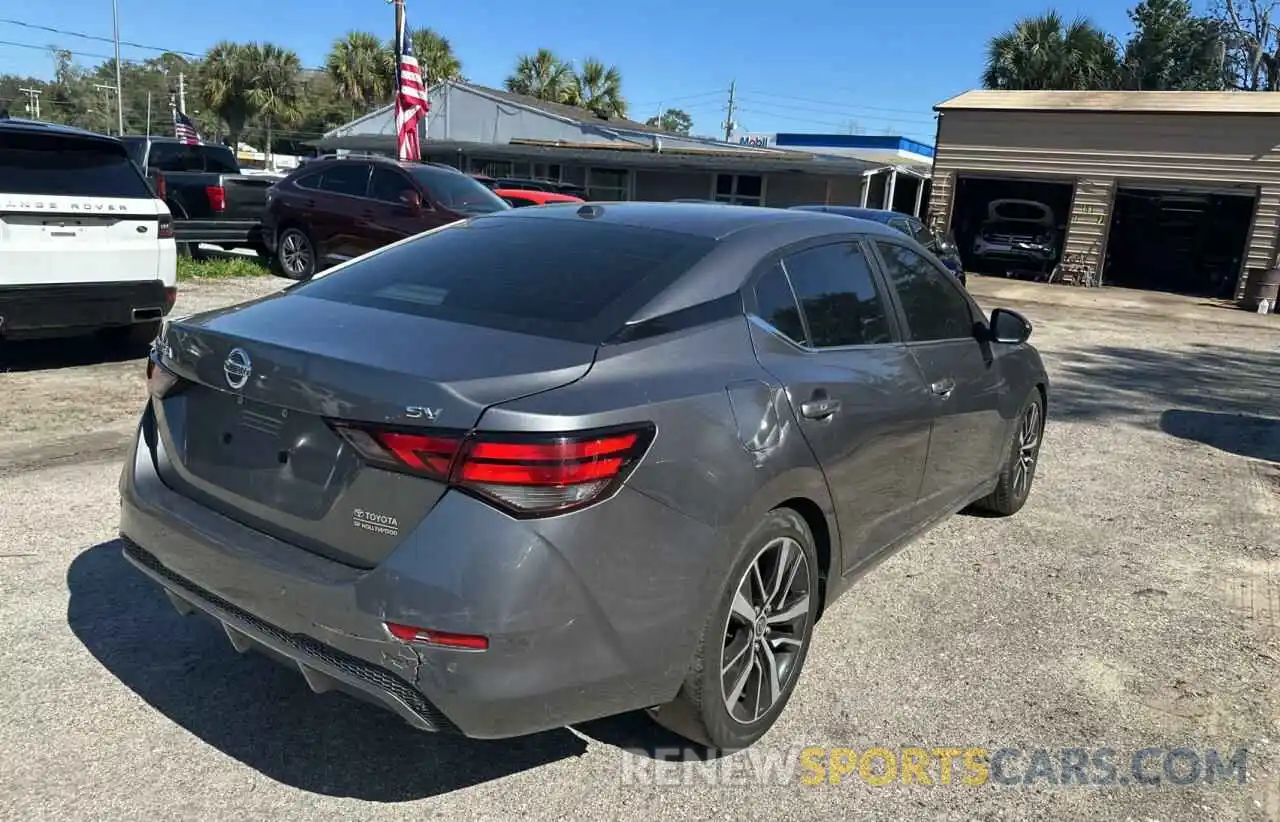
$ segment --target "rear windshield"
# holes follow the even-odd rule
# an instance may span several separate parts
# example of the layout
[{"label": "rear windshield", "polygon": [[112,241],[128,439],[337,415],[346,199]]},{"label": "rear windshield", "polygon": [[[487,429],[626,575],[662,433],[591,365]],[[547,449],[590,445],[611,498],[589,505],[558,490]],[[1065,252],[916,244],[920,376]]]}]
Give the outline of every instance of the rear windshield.
[{"label": "rear windshield", "polygon": [[121,145],[113,142],[98,141],[57,134],[10,133],[0,133],[0,191],[10,194],[151,199],[155,196]]},{"label": "rear windshield", "polygon": [[583,219],[538,219],[510,213],[466,221],[378,252],[347,267],[291,289],[294,294],[404,313],[598,345],[619,328],[643,305],[676,280],[715,246],[714,240],[678,233],[596,223]]},{"label": "rear windshield", "polygon": [[416,166],[409,169],[414,178],[426,189],[433,200],[444,208],[459,214],[470,216],[496,212],[510,207],[488,187],[463,173],[425,166]]}]

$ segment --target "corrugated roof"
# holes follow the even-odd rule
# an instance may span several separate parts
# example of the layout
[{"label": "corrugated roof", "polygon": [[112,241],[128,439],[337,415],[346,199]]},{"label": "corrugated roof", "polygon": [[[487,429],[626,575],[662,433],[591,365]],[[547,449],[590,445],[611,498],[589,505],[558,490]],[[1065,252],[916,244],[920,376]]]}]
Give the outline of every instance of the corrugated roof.
[{"label": "corrugated roof", "polygon": [[939,111],[962,110],[997,110],[1048,111],[1074,110],[1121,113],[1157,113],[1280,114],[1280,93],[1227,91],[1221,92],[1189,91],[1021,91],[971,90],[937,104],[934,108]]},{"label": "corrugated roof", "polygon": [[471,83],[457,82],[458,87],[469,87],[481,92],[527,107],[539,110],[578,122],[608,128],[615,128],[643,132],[661,134],[666,133],[663,129],[625,118],[602,118],[590,110],[560,103],[550,102],[533,97]]}]

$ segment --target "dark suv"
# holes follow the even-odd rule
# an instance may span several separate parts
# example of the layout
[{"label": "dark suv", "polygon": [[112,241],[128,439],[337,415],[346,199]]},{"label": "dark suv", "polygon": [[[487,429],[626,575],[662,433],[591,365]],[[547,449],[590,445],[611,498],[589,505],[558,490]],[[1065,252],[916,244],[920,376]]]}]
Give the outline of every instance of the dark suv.
[{"label": "dark suv", "polygon": [[273,186],[269,192],[262,233],[283,274],[294,279],[308,279],[324,264],[344,261],[421,232],[481,214],[508,209],[508,204],[479,182],[451,167],[427,164],[405,163],[378,157],[344,157],[310,162]]}]

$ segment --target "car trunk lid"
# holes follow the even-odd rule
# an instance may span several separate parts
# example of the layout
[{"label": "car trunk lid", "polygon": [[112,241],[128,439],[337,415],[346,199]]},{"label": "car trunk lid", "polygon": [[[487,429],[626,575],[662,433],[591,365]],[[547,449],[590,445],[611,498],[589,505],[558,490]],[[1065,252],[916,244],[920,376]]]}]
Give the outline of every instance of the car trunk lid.
[{"label": "car trunk lid", "polygon": [[316,553],[359,567],[375,567],[423,519],[446,490],[445,483],[369,466],[330,423],[337,420],[367,423],[409,431],[432,428],[466,432],[488,406],[565,385],[584,376],[594,360],[595,346],[298,296],[274,297],[168,325],[160,345],[162,363],[179,378],[178,387],[154,402],[160,438],[157,463],[165,483],[225,515]]}]

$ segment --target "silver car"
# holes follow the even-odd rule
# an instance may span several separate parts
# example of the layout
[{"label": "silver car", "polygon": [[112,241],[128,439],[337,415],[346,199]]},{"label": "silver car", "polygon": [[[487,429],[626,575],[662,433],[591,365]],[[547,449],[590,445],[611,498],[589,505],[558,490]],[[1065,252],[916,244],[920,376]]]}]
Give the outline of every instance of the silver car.
[{"label": "silver car", "polygon": [[122,477],[122,530],[127,558],[162,587],[180,613],[203,612],[221,624],[236,651],[261,650],[296,667],[315,691],[344,690],[391,708],[417,728],[484,738],[511,737],[640,708],[693,741],[727,750],[749,746],[773,724],[791,696],[822,610],[886,554],[969,505],[1007,516],[1025,504],[1034,477],[1050,387],[1025,318],[1000,308],[989,315],[912,238],[879,224],[822,213],[694,204],[614,203],[503,211],[401,241],[261,300],[167,323],[148,365],[150,397]]}]

